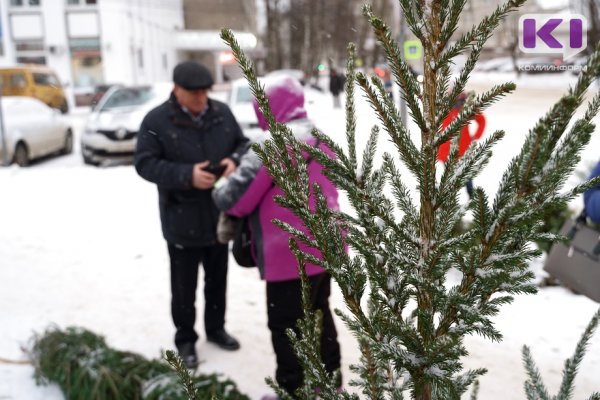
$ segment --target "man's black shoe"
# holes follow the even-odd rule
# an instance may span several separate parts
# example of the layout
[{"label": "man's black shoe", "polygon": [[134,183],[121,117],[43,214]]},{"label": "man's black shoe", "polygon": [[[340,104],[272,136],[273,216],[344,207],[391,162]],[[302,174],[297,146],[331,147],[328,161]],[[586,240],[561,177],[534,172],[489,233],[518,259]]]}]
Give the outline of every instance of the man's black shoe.
[{"label": "man's black shoe", "polygon": [[238,341],[227,333],[224,329],[216,331],[207,334],[207,340],[217,345],[223,349],[232,351],[237,350],[241,347]]},{"label": "man's black shoe", "polygon": [[185,366],[189,369],[194,369],[199,365],[197,354],[195,348],[195,343],[184,343],[178,346],[178,351],[179,355],[182,359]]}]

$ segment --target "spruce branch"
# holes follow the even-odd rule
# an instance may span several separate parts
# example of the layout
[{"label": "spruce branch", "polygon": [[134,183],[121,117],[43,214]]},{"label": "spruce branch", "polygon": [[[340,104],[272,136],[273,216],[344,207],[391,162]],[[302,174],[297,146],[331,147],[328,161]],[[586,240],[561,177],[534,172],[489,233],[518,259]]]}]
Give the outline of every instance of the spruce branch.
[{"label": "spruce branch", "polygon": [[374,15],[370,6],[366,5],[363,8],[363,13],[370,23],[373,28],[376,38],[380,42],[386,53],[386,57],[391,66],[392,72],[396,82],[400,86],[402,95],[408,106],[412,117],[421,130],[427,130],[427,125],[420,107],[418,101],[421,97],[421,90],[419,84],[413,75],[408,65],[403,59],[401,51],[397,43],[393,38],[389,28],[382,20]]},{"label": "spruce branch", "polygon": [[346,79],[345,86],[346,102],[345,106],[346,118],[346,137],[348,145],[349,161],[348,169],[355,171],[357,167],[356,150],[356,143],[355,139],[356,131],[356,112],[354,96],[354,87],[356,79],[355,68],[355,44],[349,43],[347,50],[348,58],[346,70]]},{"label": "spruce branch", "polygon": [[[529,400],[544,400],[548,399],[561,400],[568,400],[572,398],[573,392],[573,385],[579,365],[584,357],[586,349],[590,340],[600,321],[600,309],[598,309],[588,324],[579,341],[572,357],[566,360],[563,370],[563,376],[557,396],[550,396],[539,371],[531,355],[531,352],[528,346],[523,346],[522,354],[524,363],[528,376],[524,386],[526,395]],[[598,398],[598,393],[594,393],[589,399],[594,399]]]},{"label": "spruce branch", "polygon": [[423,21],[422,6],[419,1],[407,0],[400,0],[400,5],[408,26],[411,31],[421,42],[425,41],[424,29],[421,29],[423,26]]},{"label": "spruce branch", "polygon": [[[514,83],[506,83],[495,86],[490,90],[472,101],[464,105],[458,115],[448,126],[443,133],[436,137],[433,145],[438,146],[442,144],[458,135],[463,127],[467,125],[476,115],[482,112],[501,98],[515,90],[516,86]],[[450,110],[444,114],[439,114],[436,122],[436,126],[439,126]]]},{"label": "spruce branch", "polygon": [[523,360],[528,377],[528,378],[524,384],[526,396],[530,400],[536,399],[545,400],[550,400],[550,395],[542,380],[541,375],[531,355],[531,352],[528,346],[523,346],[522,353]]},{"label": "spruce branch", "polygon": [[569,359],[565,361],[565,365],[563,371],[563,378],[557,398],[557,400],[569,400],[572,396],[573,388],[573,384],[579,365],[583,358],[590,339],[597,327],[600,321],[600,308],[592,318],[585,330],[581,338],[576,347],[574,355]]},{"label": "spruce branch", "polygon": [[[488,37],[507,14],[521,7],[527,0],[510,0],[497,8],[490,16],[485,17],[479,24],[466,34],[462,35],[456,43],[445,51],[440,58],[439,64],[444,64],[450,61],[465,51],[483,38]],[[446,43],[452,34],[453,25],[448,22],[440,38]],[[462,0],[453,2],[453,7],[461,7],[454,12],[459,14],[462,10],[465,4],[461,4]],[[457,16],[453,18],[459,18],[458,14]],[[487,27],[493,27],[491,30]]]},{"label": "spruce branch", "polygon": [[477,400],[478,396],[479,388],[479,381],[477,380],[475,380],[473,384],[472,392],[470,398],[470,400]]},{"label": "spruce branch", "polygon": [[[574,87],[569,88],[568,92],[555,104],[545,116],[541,118],[529,132],[522,150],[514,160],[519,167],[518,173],[513,178],[517,180],[515,183],[519,196],[530,192],[535,185],[531,181],[542,169],[554,150],[571,118],[583,101],[584,96],[595,76],[600,70],[600,44],[598,44],[594,52],[590,57],[586,66],[580,75]],[[586,113],[585,118],[592,115],[597,107],[597,100],[593,100],[588,108],[590,114]]]},{"label": "spruce branch", "polygon": [[165,354],[165,359],[175,370],[190,400],[198,400],[200,399],[198,391],[194,385],[193,381],[189,372],[182,362],[184,361],[171,350],[167,350]]},{"label": "spruce branch", "polygon": [[[451,47],[442,54],[437,65],[444,66],[451,62],[451,60],[468,49],[471,49],[464,66],[459,75],[455,80],[453,87],[449,95],[444,100],[439,108],[439,116],[443,119],[448,113],[462,91],[463,92],[469,76],[473,70],[485,43],[488,41],[492,33],[503,19],[511,12],[515,10],[523,4],[527,0],[510,0],[497,8],[491,15],[485,18],[475,27],[469,32],[465,34]],[[445,27],[441,35],[441,42],[444,48],[456,28],[456,23],[453,18],[451,23]],[[454,2],[453,7],[464,7],[464,0]],[[441,84],[445,84],[444,80]]]},{"label": "spruce branch", "polygon": [[385,105],[385,100],[378,96],[376,92],[368,82],[366,78],[362,73],[357,74],[357,81],[365,93],[369,102],[376,111],[379,118],[388,133],[392,138],[395,145],[398,150],[402,160],[408,167],[411,172],[416,176],[420,176],[420,171],[418,167],[420,165],[419,152],[413,142],[407,129],[400,123],[400,119],[397,110],[392,114],[387,113],[388,108]]},{"label": "spruce branch", "polygon": [[467,0],[452,0],[445,6],[447,7],[442,7],[442,10],[448,10],[442,18],[443,26],[444,26],[440,40],[441,43],[447,43],[458,27],[461,11],[463,10]]}]

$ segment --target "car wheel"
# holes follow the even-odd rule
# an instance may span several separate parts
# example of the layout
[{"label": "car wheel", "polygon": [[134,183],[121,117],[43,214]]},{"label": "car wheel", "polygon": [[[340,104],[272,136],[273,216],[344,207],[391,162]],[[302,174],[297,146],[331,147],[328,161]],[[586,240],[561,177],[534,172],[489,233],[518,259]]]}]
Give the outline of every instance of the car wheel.
[{"label": "car wheel", "polygon": [[71,129],[68,129],[65,136],[64,146],[62,150],[61,149],[61,154],[71,154],[73,150],[73,135]]},{"label": "car wheel", "polygon": [[29,153],[27,147],[23,142],[19,142],[16,146],[14,154],[13,161],[15,163],[21,167],[25,167],[29,165]]}]

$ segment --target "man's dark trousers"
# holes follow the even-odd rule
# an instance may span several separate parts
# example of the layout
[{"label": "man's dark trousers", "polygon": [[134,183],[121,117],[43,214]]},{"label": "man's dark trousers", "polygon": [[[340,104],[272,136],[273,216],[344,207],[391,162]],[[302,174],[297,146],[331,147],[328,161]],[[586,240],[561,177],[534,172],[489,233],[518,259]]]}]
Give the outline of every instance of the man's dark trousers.
[{"label": "man's dark trousers", "polygon": [[211,246],[195,247],[184,247],[168,244],[170,258],[172,302],[171,303],[172,317],[176,328],[175,343],[178,347],[183,343],[195,343],[199,336],[194,329],[196,315],[195,304],[199,265],[201,263],[204,269],[204,289],[205,305],[204,318],[205,330],[207,334],[223,329],[225,320],[228,253],[228,246],[219,244]]}]

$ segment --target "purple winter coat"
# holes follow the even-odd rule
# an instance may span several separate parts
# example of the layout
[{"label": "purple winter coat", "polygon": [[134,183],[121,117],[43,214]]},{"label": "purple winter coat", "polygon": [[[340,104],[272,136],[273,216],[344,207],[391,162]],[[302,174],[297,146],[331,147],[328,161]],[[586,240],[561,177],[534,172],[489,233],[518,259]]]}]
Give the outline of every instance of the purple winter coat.
[{"label": "purple winter coat", "polygon": [[[224,184],[213,190],[213,198],[218,208],[228,214],[238,217],[250,215],[250,226],[254,247],[254,256],[261,273],[261,277],[270,282],[299,279],[296,260],[288,246],[289,234],[274,225],[271,221],[277,218],[304,232],[308,233],[301,220],[289,210],[278,205],[272,198],[276,195],[283,195],[283,191],[274,185],[272,179],[256,154],[251,150],[242,157],[239,167],[229,177]],[[309,132],[315,126],[306,117],[304,106],[304,96],[302,87],[289,77],[267,84],[265,89],[272,109],[277,121],[286,123],[296,137],[314,146],[316,142]],[[321,172],[323,167],[314,160],[308,164],[308,174],[311,187],[313,183],[319,184],[327,200],[330,209],[339,210],[337,189]],[[325,272],[321,267],[307,263],[306,270],[309,276]],[[304,244],[299,243],[300,249],[321,258],[318,250],[308,249]],[[323,143],[318,148],[333,157],[333,153]],[[257,111],[261,128],[266,129],[266,124],[261,114]],[[310,206],[314,209],[316,201],[314,194],[310,194]]]}]

